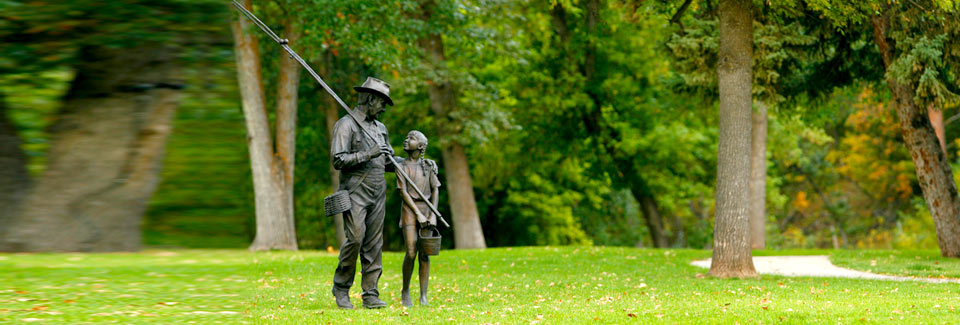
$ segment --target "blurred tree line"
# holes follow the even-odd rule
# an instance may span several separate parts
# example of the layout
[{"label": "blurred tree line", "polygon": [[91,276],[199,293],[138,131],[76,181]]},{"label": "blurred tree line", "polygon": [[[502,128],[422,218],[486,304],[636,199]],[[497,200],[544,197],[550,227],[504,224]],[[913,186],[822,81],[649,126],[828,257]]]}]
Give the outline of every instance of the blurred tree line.
[{"label": "blurred tree line", "polygon": [[[516,1],[494,0],[446,1],[275,1],[252,1],[252,11],[282,35],[352,107],[357,99],[352,89],[370,75],[390,82],[395,105],[382,116],[396,150],[409,129],[422,130],[431,141],[426,156],[441,163],[441,212],[465,233],[442,229],[446,245],[460,247],[585,244],[704,248],[712,246],[718,136],[716,65],[718,41],[715,1]],[[788,6],[756,2],[753,60],[754,118],[763,118],[767,129],[761,227],[768,247],[933,248],[938,244],[935,226],[898,124],[896,105],[870,25],[840,19],[820,1]],[[170,64],[182,70],[176,77],[99,86],[114,92],[144,94],[136,85],[151,84],[153,90],[178,92],[181,112],[171,125],[174,139],[166,149],[170,156],[195,144],[176,140],[183,124],[199,129],[216,114],[200,114],[185,124],[183,114],[207,105],[235,119],[242,116],[230,26],[243,17],[220,1],[122,1],[101,4],[0,1],[0,113],[0,204],[28,206],[0,212],[0,235],[35,222],[19,213],[47,203],[64,181],[44,187],[42,180],[58,159],[55,138],[82,136],[89,131],[71,135],[56,126],[71,112],[88,110],[71,102],[86,65],[99,62],[129,63],[134,59],[116,55],[113,62],[84,51],[168,53]],[[338,247],[336,219],[323,216],[322,198],[337,188],[329,156],[329,130],[343,112],[307,74],[297,72],[291,203],[298,248]],[[916,57],[938,65],[940,83],[930,87],[930,98],[947,98],[959,88],[956,73],[955,30],[918,29],[895,36],[916,47]],[[103,121],[132,135],[124,143],[103,142],[86,161],[117,160],[116,164],[93,169],[106,176],[101,186],[78,174],[78,193],[98,191],[129,178],[115,173],[145,151],[137,146],[142,122]],[[283,115],[277,108],[286,55],[257,29],[243,34],[255,39],[268,133],[276,133]],[[232,164],[231,169],[244,168],[233,192],[189,192],[204,195],[237,196],[235,218],[223,221],[245,226],[245,243],[254,240],[254,197],[249,164]],[[956,169],[958,137],[955,128],[956,101],[931,101],[944,118],[945,159]],[[402,236],[395,224],[401,201],[389,187],[384,245],[398,251]],[[75,217],[66,212],[48,226],[25,234],[77,228]],[[126,208],[121,216],[136,219],[163,209]],[[168,198],[187,188],[162,185],[156,196]],[[96,218],[110,214],[89,207],[76,215]],[[222,154],[245,158],[248,153],[236,145]],[[111,147],[134,148],[110,158],[103,155]],[[142,97],[128,110],[110,114],[144,114],[131,109],[144,106]],[[184,171],[163,177],[184,179],[202,176]],[[130,73],[141,77],[158,66],[136,70],[122,65]],[[205,215],[181,212],[188,219],[201,223]],[[157,232],[159,221],[143,225],[146,232]],[[156,88],[157,84],[186,85],[184,89]],[[119,232],[142,227],[130,220]],[[166,244],[191,246],[189,241],[156,241]],[[141,189],[138,201],[146,202],[150,195]],[[242,132],[242,123],[228,124]]]}]

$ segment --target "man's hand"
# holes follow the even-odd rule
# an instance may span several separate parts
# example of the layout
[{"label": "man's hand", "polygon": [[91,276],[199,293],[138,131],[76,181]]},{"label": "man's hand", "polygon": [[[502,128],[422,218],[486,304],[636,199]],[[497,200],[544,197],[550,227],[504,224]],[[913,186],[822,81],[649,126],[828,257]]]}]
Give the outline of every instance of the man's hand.
[{"label": "man's hand", "polygon": [[394,151],[392,147],[386,144],[382,144],[379,149],[380,149],[379,152],[380,154],[389,156],[393,156],[395,152]]},{"label": "man's hand", "polygon": [[385,144],[378,147],[373,147],[369,148],[366,152],[367,160],[375,158],[381,155],[387,155],[392,156],[394,153],[393,148]]}]

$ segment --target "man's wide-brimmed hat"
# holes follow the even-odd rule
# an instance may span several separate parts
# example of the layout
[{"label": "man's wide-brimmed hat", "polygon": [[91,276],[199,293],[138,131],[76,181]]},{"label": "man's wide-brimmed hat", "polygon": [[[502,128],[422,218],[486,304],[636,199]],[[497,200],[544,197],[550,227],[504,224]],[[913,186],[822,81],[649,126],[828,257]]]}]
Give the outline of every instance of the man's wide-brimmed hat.
[{"label": "man's wide-brimmed hat", "polygon": [[364,83],[360,86],[354,87],[357,92],[366,92],[376,94],[382,96],[385,100],[388,105],[395,105],[389,95],[389,91],[390,85],[383,81],[379,79],[371,77],[368,77]]}]

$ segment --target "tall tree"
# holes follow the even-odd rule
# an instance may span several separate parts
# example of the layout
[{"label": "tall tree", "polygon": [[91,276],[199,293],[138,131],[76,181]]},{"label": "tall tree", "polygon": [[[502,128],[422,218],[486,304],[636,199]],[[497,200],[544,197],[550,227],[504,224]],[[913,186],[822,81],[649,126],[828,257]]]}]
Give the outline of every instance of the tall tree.
[{"label": "tall tree", "polygon": [[[320,94],[323,105],[324,118],[328,139],[332,139],[335,125],[340,118],[339,113],[340,109],[339,105],[332,96],[325,94]],[[319,72],[325,76],[329,76],[334,68],[333,63],[333,55],[328,51],[324,51],[320,56]],[[332,216],[336,232],[337,244],[335,247],[339,247],[345,240],[342,213]],[[330,184],[331,192],[336,192],[339,188],[339,172],[331,162],[328,166],[328,171],[330,179]]]},{"label": "tall tree", "polygon": [[750,0],[720,0],[719,9],[720,39],[717,67],[719,90],[719,133],[714,246],[710,274],[719,277],[745,277],[756,276],[749,244],[749,213],[750,140],[752,96],[753,6]]},{"label": "tall tree", "polygon": [[846,29],[856,28],[868,22],[873,32],[873,42],[878,50],[886,73],[884,77],[893,97],[900,126],[900,132],[914,162],[918,182],[934,222],[941,254],[947,257],[960,257],[960,200],[947,157],[942,150],[934,128],[927,113],[928,105],[952,104],[958,101],[958,88],[956,79],[960,72],[960,4],[948,1],[912,1],[900,3],[872,1],[839,2],[830,0],[811,1],[811,5],[833,21],[836,26]]},{"label": "tall tree", "polygon": [[[262,80],[258,41],[249,29],[251,25],[247,18],[237,15],[231,25],[234,36],[238,78],[247,133],[248,146],[254,185],[256,218],[256,236],[249,250],[297,250],[293,208],[293,174],[295,147],[297,89],[299,82],[300,65],[288,57],[281,60],[277,87],[276,130],[276,151],[271,136]],[[291,21],[285,21],[285,36],[293,42],[300,36]],[[250,0],[245,0],[248,10],[253,9]]]},{"label": "tall tree", "polygon": [[[876,43],[880,50],[883,61],[888,73],[887,81],[897,105],[897,115],[900,122],[901,133],[914,161],[919,182],[936,227],[941,254],[947,257],[960,257],[960,203],[952,171],[946,156],[940,147],[938,138],[934,129],[921,106],[917,104],[915,93],[919,90],[902,76],[896,76],[897,72],[902,73],[906,71],[890,71],[895,69],[894,65],[903,63],[895,61],[907,59],[897,56],[908,50],[897,46],[910,45],[907,41],[898,45],[891,35],[893,26],[904,21],[896,18],[897,10],[888,5],[882,13],[871,18]],[[947,15],[953,24],[957,24],[957,15]],[[916,9],[907,9],[908,12]]]},{"label": "tall tree", "polygon": [[105,46],[90,45],[80,48],[76,75],[66,96],[58,120],[51,129],[52,139],[46,170],[21,205],[20,212],[10,224],[1,249],[19,251],[127,251],[139,249],[141,244],[140,227],[142,214],[155,187],[173,114],[178,104],[179,91],[170,87],[180,83],[175,50],[160,44],[141,44],[133,48],[109,48]]},{"label": "tall tree", "polygon": [[750,229],[749,234],[751,249],[765,249],[766,203],[766,158],[766,152],[768,121],[768,112],[766,103],[758,101],[751,117],[752,121],[750,155],[750,175],[749,190],[750,194],[749,223]]},{"label": "tall tree", "polygon": [[[831,81],[817,80],[816,87],[811,87],[807,80],[812,71],[828,70],[837,75],[843,73],[834,66],[823,68],[816,66],[827,57],[841,57],[837,53],[846,53],[850,48],[842,43],[838,45],[835,39],[826,37],[818,42],[816,35],[824,33],[816,27],[810,28],[803,23],[809,19],[805,13],[792,6],[792,2],[767,3],[754,18],[752,91],[754,99],[754,109],[752,115],[750,162],[750,240],[752,249],[765,247],[766,200],[767,126],[770,108],[792,99],[801,93],[813,96],[820,95],[818,89],[830,89],[834,86],[849,83],[849,78],[823,78]],[[698,92],[713,96],[718,87],[715,67],[711,66],[717,59],[718,41],[715,14],[709,5],[697,11],[694,17],[682,20],[683,6],[675,13],[672,21],[681,26],[667,45],[679,62],[677,66],[686,86],[695,86]],[[832,53],[827,56],[820,53]]]},{"label": "tall tree", "polygon": [[190,26],[210,20],[223,12],[221,4],[210,1],[199,1],[188,4],[168,1],[130,1],[86,3],[62,2],[55,3],[21,2],[1,9],[0,42],[8,46],[0,47],[0,73],[35,73],[49,69],[72,69],[75,74],[53,125],[47,132],[51,139],[45,169],[5,227],[7,232],[0,237],[0,249],[28,251],[104,251],[135,250],[140,247],[140,224],[146,201],[153,191],[170,128],[171,117],[177,106],[181,79],[177,55],[185,40],[179,32],[192,28],[174,30],[171,26]]},{"label": "tall tree", "polygon": [[[455,139],[441,144],[446,183],[448,189],[454,230],[455,248],[462,249],[487,248],[477,209],[470,169],[464,145]],[[419,44],[424,54],[424,65],[433,72],[428,80],[429,88],[430,108],[435,115],[436,127],[444,138],[455,136],[460,132],[452,116],[457,114],[457,101],[458,95],[456,87],[449,79],[449,73],[446,69],[446,55],[444,51],[444,41],[440,30],[432,30],[420,40]],[[429,22],[438,16],[438,5],[435,1],[429,0],[421,3],[423,19]]]}]

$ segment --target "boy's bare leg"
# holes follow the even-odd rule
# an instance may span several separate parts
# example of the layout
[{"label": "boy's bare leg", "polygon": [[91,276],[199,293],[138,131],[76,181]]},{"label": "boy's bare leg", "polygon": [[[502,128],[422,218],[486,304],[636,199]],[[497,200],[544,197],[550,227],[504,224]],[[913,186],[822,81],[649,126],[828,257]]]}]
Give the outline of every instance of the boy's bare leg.
[{"label": "boy's bare leg", "polygon": [[[402,269],[403,279],[401,299],[401,303],[405,306],[412,307],[413,305],[409,292],[409,286],[414,265],[414,260],[416,256],[417,235],[415,227],[411,225],[409,226],[404,226],[403,232],[405,241],[406,253],[403,260]],[[421,274],[423,268],[421,264]]]},{"label": "boy's bare leg", "polygon": [[418,253],[419,259],[419,272],[420,294],[420,306],[428,306],[427,294],[429,278],[429,272],[430,264],[429,257],[426,253],[421,250],[420,249]]}]

